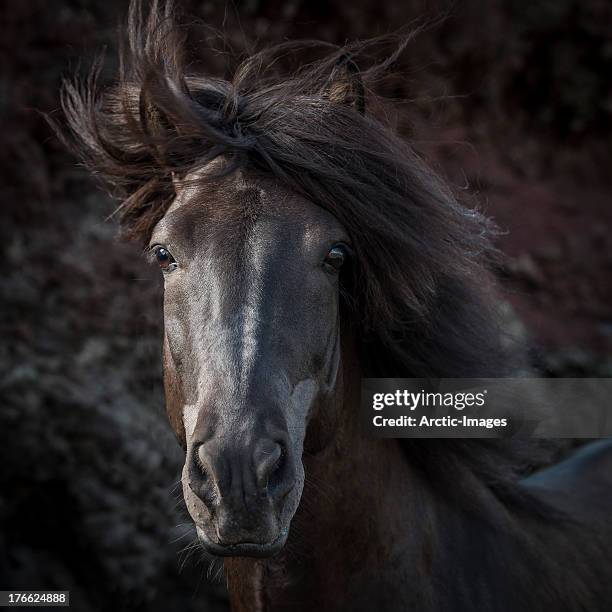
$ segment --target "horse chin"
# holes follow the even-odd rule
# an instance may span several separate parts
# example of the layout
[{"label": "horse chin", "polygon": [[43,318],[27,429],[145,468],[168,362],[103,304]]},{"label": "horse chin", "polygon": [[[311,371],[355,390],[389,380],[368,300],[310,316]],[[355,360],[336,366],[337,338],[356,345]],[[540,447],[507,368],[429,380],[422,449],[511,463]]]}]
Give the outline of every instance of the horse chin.
[{"label": "horse chin", "polygon": [[201,545],[208,554],[219,557],[251,557],[262,558],[271,557],[279,553],[284,546],[287,540],[289,532],[288,528],[282,529],[276,538],[268,542],[263,543],[247,542],[247,541],[228,544],[211,539],[200,526],[196,526],[197,536]]}]

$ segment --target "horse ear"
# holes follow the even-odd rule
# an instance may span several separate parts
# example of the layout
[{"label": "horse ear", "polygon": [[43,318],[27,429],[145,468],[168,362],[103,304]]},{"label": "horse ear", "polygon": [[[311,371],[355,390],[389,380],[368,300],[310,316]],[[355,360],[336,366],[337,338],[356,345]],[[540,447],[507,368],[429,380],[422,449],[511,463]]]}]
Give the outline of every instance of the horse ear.
[{"label": "horse ear", "polygon": [[358,66],[349,56],[345,54],[339,57],[330,76],[326,90],[327,97],[332,101],[339,104],[343,104],[351,106],[361,114],[365,115],[365,93],[363,83]]}]

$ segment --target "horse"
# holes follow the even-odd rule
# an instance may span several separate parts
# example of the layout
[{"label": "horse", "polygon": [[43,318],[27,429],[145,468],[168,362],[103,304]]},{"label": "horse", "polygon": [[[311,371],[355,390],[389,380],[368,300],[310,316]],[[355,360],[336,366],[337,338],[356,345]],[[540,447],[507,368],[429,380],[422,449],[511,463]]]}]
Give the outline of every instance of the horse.
[{"label": "horse", "polygon": [[[587,445],[558,465],[524,475],[547,460],[549,449],[541,443],[508,439],[380,440],[363,434],[358,415],[360,381],[363,376],[450,377],[505,376],[516,364],[504,338],[492,279],[494,226],[480,212],[463,205],[409,145],[370,110],[368,87],[392,66],[411,38],[403,35],[387,58],[361,70],[357,62],[381,41],[335,45],[288,41],[249,55],[229,80],[186,73],[183,30],[175,24],[173,5],[145,10],[132,1],[127,31],[129,39],[116,82],[105,88],[98,85],[99,64],[86,81],[66,81],[62,96],[71,147],[122,202],[118,208],[125,234],[140,243],[161,268],[164,280],[163,364],[167,414],[185,453],[182,481],[185,502],[205,553],[223,558],[232,611],[420,611],[602,611],[612,609],[612,446],[608,440]],[[321,56],[284,77],[275,70],[277,58],[317,53]]]}]

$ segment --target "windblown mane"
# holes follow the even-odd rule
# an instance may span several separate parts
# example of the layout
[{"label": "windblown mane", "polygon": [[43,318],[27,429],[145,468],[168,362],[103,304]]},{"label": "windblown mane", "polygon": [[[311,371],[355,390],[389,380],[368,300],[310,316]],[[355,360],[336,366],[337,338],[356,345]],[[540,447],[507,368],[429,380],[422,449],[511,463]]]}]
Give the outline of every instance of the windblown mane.
[{"label": "windblown mane", "polygon": [[[122,202],[117,211],[128,235],[144,244],[175,196],[175,181],[220,155],[231,161],[225,172],[244,166],[270,176],[333,213],[350,234],[357,261],[348,299],[349,311],[362,344],[363,373],[370,376],[445,377],[497,376],[507,374],[515,364],[505,350],[488,273],[494,251],[489,240],[494,229],[479,212],[460,205],[451,191],[421,160],[411,146],[371,113],[359,113],[360,83],[368,91],[399,57],[411,39],[409,34],[395,37],[395,49],[385,60],[360,71],[356,67],[390,42],[390,38],[354,43],[341,47],[309,41],[282,43],[249,56],[238,66],[231,81],[186,73],[183,55],[185,32],[174,23],[174,7],[168,2],[162,12],[155,3],[147,18],[142,16],[140,2],[132,2],[128,27],[129,41],[116,82],[105,89],[98,86],[99,64],[85,82],[66,82],[63,91],[63,106],[78,154]],[[517,472],[534,459],[531,447],[526,454],[517,453],[516,444],[471,440],[406,442],[405,447],[412,460],[431,472],[444,465],[435,478],[451,480],[465,468],[478,475],[503,498],[522,505],[524,496],[513,484]],[[305,53],[324,55],[289,75],[276,73],[280,57]],[[335,84],[340,70],[350,65],[354,86],[347,88],[353,103],[339,103]]]}]

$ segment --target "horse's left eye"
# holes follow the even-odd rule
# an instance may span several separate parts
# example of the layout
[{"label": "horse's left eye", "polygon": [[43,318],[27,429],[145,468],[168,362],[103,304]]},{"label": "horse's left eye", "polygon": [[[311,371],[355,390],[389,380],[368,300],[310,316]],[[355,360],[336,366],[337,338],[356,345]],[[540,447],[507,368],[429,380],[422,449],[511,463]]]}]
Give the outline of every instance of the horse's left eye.
[{"label": "horse's left eye", "polygon": [[177,263],[171,253],[165,248],[161,246],[157,246],[153,248],[155,255],[156,259],[161,269],[165,272],[169,272],[173,270],[177,267]]},{"label": "horse's left eye", "polygon": [[328,271],[334,273],[339,271],[348,258],[349,254],[347,245],[339,243],[333,246],[325,257],[324,264],[324,268]]}]

